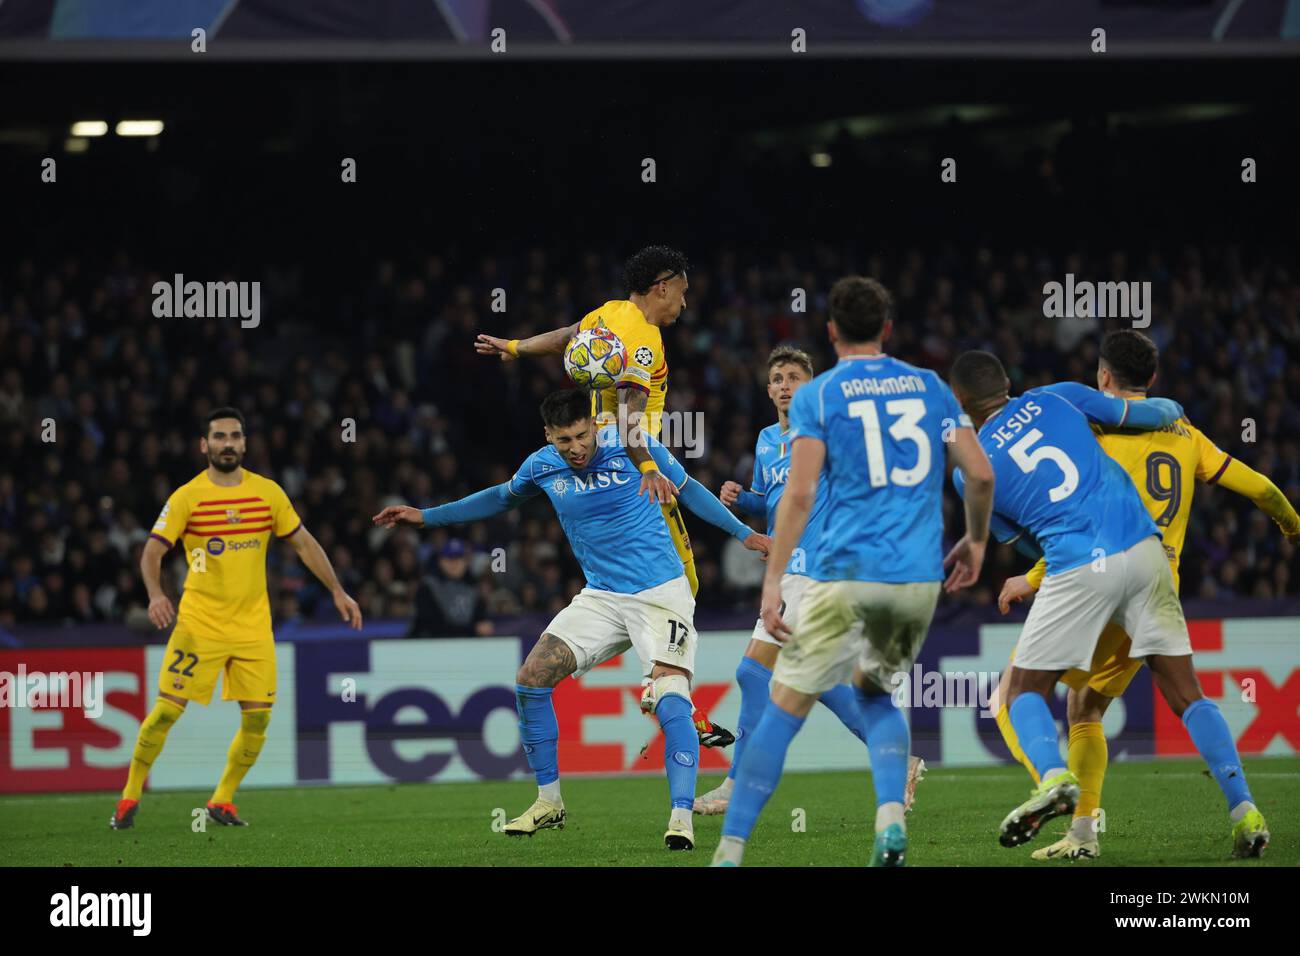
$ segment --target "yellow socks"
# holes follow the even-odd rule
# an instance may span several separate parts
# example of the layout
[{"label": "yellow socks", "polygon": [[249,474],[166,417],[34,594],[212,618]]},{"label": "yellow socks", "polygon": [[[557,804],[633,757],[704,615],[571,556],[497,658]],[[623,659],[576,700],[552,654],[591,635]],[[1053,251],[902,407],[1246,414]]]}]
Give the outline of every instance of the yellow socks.
[{"label": "yellow socks", "polygon": [[1001,703],[995,719],[1004,740],[1013,757],[1027,769],[1036,785],[1041,782],[1038,773],[1031,762],[1021,748],[1016,733],[1009,716],[1009,708],[1005,703]]},{"label": "yellow socks", "polygon": [[220,804],[233,802],[234,794],[244,777],[255,762],[264,744],[271,715],[271,708],[241,710],[241,727],[234,737],[228,752],[226,767],[210,802]]},{"label": "yellow socks", "polygon": [[122,794],[122,799],[140,800],[144,784],[154,762],[163,749],[169,731],[184,711],[183,707],[160,697],[141,724],[128,775],[128,780]]},{"label": "yellow socks", "polygon": [[1070,729],[1068,751],[1068,766],[1078,779],[1080,790],[1079,800],[1074,813],[1074,817],[1091,817],[1100,806],[1100,796],[1108,762],[1108,745],[1100,722],[1074,724]]}]

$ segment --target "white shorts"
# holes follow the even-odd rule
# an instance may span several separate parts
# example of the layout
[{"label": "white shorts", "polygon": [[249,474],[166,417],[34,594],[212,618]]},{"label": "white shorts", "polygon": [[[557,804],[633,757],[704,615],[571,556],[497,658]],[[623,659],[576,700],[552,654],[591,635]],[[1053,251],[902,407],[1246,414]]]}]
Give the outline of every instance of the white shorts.
[{"label": "white shorts", "polygon": [[926,635],[938,600],[941,582],[891,583],[850,581],[810,582],[802,597],[800,624],[778,657],[772,679],[801,693],[817,696],[850,679],[856,667],[886,693],[894,687],[894,674],[909,673]]},{"label": "white shorts", "polygon": [[578,666],[574,676],[580,676],[592,668],[633,648],[648,675],[655,661],[694,672],[696,636],[693,623],[695,601],[686,577],[682,575],[655,587],[631,594],[585,588],[550,622],[545,631],[563,641],[573,652]]},{"label": "white shorts", "polygon": [[1075,668],[1091,670],[1095,648],[1104,628],[1112,621],[1121,626],[1132,640],[1129,658],[1138,659],[1153,655],[1181,656],[1193,653],[1187,627],[1164,548],[1158,537],[1149,536],[1118,555],[1107,556],[1099,569],[1090,564],[1046,577],[1033,603],[1016,647],[1014,665],[1024,670],[1063,671]]},{"label": "white shorts", "polygon": [[[782,601],[782,619],[793,632],[797,625],[798,615],[803,596],[812,579],[806,575],[786,573],[781,577],[780,590]],[[785,645],[768,634],[760,616],[751,635],[751,639],[780,647]]]}]

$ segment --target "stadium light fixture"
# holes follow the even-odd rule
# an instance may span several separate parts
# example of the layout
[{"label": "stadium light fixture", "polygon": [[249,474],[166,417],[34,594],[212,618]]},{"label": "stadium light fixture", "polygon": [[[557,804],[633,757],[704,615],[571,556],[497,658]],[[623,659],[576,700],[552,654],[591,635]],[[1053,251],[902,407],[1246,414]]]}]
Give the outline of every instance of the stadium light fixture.
[{"label": "stadium light fixture", "polygon": [[817,168],[829,168],[832,164],[832,158],[830,154],[825,152],[815,152],[810,155],[810,161],[812,165]]},{"label": "stadium light fixture", "polygon": [[164,130],[164,123],[160,120],[123,120],[116,124],[115,131],[118,136],[157,136]]},{"label": "stadium light fixture", "polygon": [[87,121],[78,121],[71,124],[70,135],[74,137],[98,137],[106,135],[108,130],[108,123],[101,120],[91,120]]}]

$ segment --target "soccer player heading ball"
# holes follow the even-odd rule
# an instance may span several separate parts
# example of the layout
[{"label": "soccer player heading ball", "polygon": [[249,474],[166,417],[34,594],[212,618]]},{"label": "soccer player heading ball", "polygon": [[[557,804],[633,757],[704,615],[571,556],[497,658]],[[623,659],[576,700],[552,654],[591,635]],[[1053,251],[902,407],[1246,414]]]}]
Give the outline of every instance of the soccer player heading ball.
[{"label": "soccer player heading ball", "polygon": [[[640,476],[641,489],[660,505],[668,531],[693,595],[698,593],[699,583],[690,542],[671,482],[665,477],[647,447],[646,438],[659,439],[668,386],[668,371],[661,330],[674,324],[686,306],[688,262],[683,254],[666,246],[646,246],[627,261],[623,272],[629,299],[608,301],[575,324],[521,340],[507,340],[480,333],[475,342],[476,352],[510,362],[521,356],[562,354],[570,340],[581,330],[608,328],[622,342],[627,354],[626,368],[611,386],[591,392],[591,411],[598,425],[618,424],[619,439]],[[691,715],[704,746],[725,746],[735,740],[729,732],[715,725],[707,715],[697,711]]]},{"label": "soccer player heading ball", "polygon": [[[631,648],[650,676],[641,707],[656,717],[665,736],[665,765],[671,805],[669,826],[664,838],[669,849],[694,849],[692,814],[700,740],[692,720],[691,685],[695,658],[694,598],[658,505],[638,488],[638,472],[614,425],[597,426],[586,391],[571,389],[549,394],[540,407],[548,444],[528,457],[510,480],[460,500],[423,511],[407,506],[390,506],[372,519],[378,526],[438,526],[482,520],[518,506],[541,493],[549,497],[586,579],[586,587],[548,625],[516,675],[517,710],[524,751],[538,783],[538,796],[531,807],[504,827],[508,835],[532,834],[541,829],[563,827],[567,815],[558,782],[558,726],[551,697],[553,688],[569,675],[580,675]],[[704,487],[693,480],[665,447],[650,437],[644,447],[689,510],[741,540],[747,548],[767,554],[768,538],[743,525]]]}]

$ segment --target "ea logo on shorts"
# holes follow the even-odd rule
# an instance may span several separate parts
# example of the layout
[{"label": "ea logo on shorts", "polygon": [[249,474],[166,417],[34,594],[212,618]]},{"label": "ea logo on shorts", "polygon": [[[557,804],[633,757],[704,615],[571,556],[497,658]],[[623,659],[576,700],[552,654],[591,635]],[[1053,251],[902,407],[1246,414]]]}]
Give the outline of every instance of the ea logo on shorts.
[{"label": "ea logo on shorts", "polygon": [[225,549],[225,543],[220,537],[212,537],[207,544],[207,549],[209,553],[215,556],[220,555]]}]

